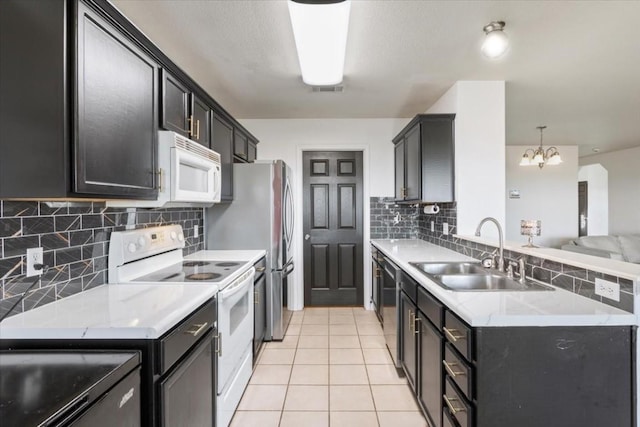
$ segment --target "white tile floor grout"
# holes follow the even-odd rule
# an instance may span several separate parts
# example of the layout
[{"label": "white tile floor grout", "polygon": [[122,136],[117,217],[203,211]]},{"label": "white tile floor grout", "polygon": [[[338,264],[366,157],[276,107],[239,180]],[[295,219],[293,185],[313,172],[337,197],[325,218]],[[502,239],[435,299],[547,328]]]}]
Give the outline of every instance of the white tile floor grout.
[{"label": "white tile floor grout", "polygon": [[231,423],[231,427],[300,427],[341,427],[345,426],[376,427],[423,427],[427,425],[404,378],[399,378],[385,345],[382,330],[374,312],[358,308],[308,308],[303,311],[295,312],[283,341],[266,343],[252,377]]}]

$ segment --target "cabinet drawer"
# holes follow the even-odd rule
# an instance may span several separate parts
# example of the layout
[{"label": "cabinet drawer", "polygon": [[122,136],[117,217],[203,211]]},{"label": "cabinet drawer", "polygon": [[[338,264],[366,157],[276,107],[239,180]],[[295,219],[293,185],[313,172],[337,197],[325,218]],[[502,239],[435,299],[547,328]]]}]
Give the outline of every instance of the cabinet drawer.
[{"label": "cabinet drawer", "polygon": [[444,306],[434,298],[425,290],[422,287],[418,286],[417,293],[417,303],[418,307],[433,324],[440,330],[443,326]]},{"label": "cabinet drawer", "polygon": [[455,419],[460,427],[473,427],[473,407],[459,391],[455,387],[451,379],[447,377],[445,387],[445,393],[443,397],[443,411],[446,413],[444,418],[447,419],[446,415],[451,415],[451,418]]},{"label": "cabinet drawer", "polygon": [[216,302],[215,299],[207,303],[182,322],[171,332],[160,340],[159,344],[160,348],[160,360],[161,374],[170,369],[173,364],[184,355],[186,351],[190,348],[213,327],[213,323],[216,318]]},{"label": "cabinet drawer", "polygon": [[445,324],[443,328],[444,336],[468,361],[473,361],[472,346],[472,330],[461,320],[454,315],[454,314],[447,310],[445,313]]},{"label": "cabinet drawer", "polygon": [[457,423],[450,414],[448,408],[444,408],[442,412],[442,426],[445,427],[459,427]]},{"label": "cabinet drawer", "polygon": [[263,275],[266,271],[266,257],[264,257],[254,264],[254,266],[256,271],[255,273],[255,277],[254,282],[257,282],[261,275]]},{"label": "cabinet drawer", "polygon": [[452,379],[469,400],[472,400],[473,396],[473,368],[457,354],[450,343],[445,344],[445,352],[443,362],[443,366],[448,377]]},{"label": "cabinet drawer", "polygon": [[410,277],[403,271],[401,273],[401,288],[407,295],[414,304],[416,303],[417,299],[417,289],[419,285]]}]

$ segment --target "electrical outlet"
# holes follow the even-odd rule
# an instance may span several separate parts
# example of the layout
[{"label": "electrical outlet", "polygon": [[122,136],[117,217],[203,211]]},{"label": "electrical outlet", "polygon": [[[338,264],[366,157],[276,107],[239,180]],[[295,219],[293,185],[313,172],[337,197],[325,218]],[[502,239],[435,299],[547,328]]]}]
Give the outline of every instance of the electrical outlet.
[{"label": "electrical outlet", "polygon": [[620,287],[618,283],[617,283],[597,278],[595,280],[595,293],[609,299],[611,299],[620,302]]},{"label": "electrical outlet", "polygon": [[435,225],[434,221],[431,221],[430,224],[430,228],[431,232],[435,232]]},{"label": "electrical outlet", "polygon": [[194,225],[193,230],[194,230],[193,235],[194,233],[194,238],[198,238],[199,236],[199,229],[198,225]]},{"label": "electrical outlet", "polygon": [[31,248],[27,249],[26,254],[26,264],[27,266],[26,277],[31,277],[37,275],[42,275],[43,271],[43,268],[37,269],[33,268],[35,264],[43,264],[43,250],[42,246],[37,248]]},{"label": "electrical outlet", "polygon": [[449,234],[449,230],[448,223],[444,222],[446,223],[443,223],[443,235],[447,235]]}]

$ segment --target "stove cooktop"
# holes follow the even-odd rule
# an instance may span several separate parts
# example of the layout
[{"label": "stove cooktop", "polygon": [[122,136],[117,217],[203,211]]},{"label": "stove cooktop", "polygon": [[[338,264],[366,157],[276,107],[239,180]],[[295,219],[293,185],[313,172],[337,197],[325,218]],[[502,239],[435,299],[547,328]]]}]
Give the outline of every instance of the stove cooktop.
[{"label": "stove cooktop", "polygon": [[196,283],[202,283],[204,284],[221,282],[234,272],[243,266],[246,263],[242,261],[184,261],[156,271],[133,280],[139,282]]}]

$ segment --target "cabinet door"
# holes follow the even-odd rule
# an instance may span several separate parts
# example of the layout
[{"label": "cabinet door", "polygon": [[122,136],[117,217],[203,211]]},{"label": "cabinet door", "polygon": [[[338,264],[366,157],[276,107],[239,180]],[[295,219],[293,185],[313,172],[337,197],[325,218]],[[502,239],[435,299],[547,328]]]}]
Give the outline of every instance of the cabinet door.
[{"label": "cabinet door", "polygon": [[394,146],[394,156],[395,188],[395,200],[404,200],[405,184],[405,150],[404,152],[405,143],[403,139]]},{"label": "cabinet door", "polygon": [[257,157],[257,145],[255,141],[249,140],[248,143],[247,161],[250,163],[256,162],[255,161]]},{"label": "cabinet door", "polygon": [[208,148],[210,147],[211,123],[211,118],[212,110],[204,101],[200,99],[194,94],[190,95],[192,100],[191,107],[193,123],[193,132],[192,139]]},{"label": "cabinet door", "polygon": [[157,194],[156,183],[157,99],[158,65],[140,49],[108,23],[81,3],[78,3],[77,71],[77,122],[74,160],[75,164],[74,191],[78,193],[147,199],[155,198]]},{"label": "cabinet door", "polygon": [[381,269],[377,262],[372,258],[372,280],[371,293],[373,305],[374,310],[380,321],[382,316],[380,316],[381,310],[381,306],[380,291],[382,279],[381,274]]},{"label": "cabinet door", "polygon": [[422,200],[430,202],[450,202],[455,200],[454,193],[454,129],[453,116],[427,120],[422,123],[421,137],[422,157]]},{"label": "cabinet door", "polygon": [[421,188],[421,144],[420,125],[418,124],[406,134],[405,141],[405,200],[418,200],[422,197]]},{"label": "cabinet door", "polygon": [[214,370],[214,362],[213,358],[215,354],[214,341],[210,331],[189,354],[185,360],[178,364],[160,383],[160,398],[161,426],[165,427],[180,426],[213,426],[215,393]]},{"label": "cabinet door", "polygon": [[233,127],[225,119],[214,112],[212,122],[211,148],[220,154],[221,160],[221,174],[222,178],[221,189],[221,201],[233,201]]},{"label": "cabinet door", "polygon": [[234,138],[234,153],[233,151],[234,156],[240,159],[245,161],[247,160],[248,146],[248,140],[247,136],[240,132],[236,131]]},{"label": "cabinet door", "polygon": [[405,293],[401,292],[400,304],[401,318],[400,332],[401,336],[400,342],[401,348],[401,364],[404,370],[409,383],[414,392],[417,390],[416,376],[417,364],[417,337],[415,329],[415,323],[416,307],[409,299]]},{"label": "cabinet door", "polygon": [[258,280],[254,283],[254,359],[254,363],[264,339],[266,330],[266,275],[262,274]]},{"label": "cabinet door", "polygon": [[162,86],[161,121],[161,128],[173,131],[187,137],[191,137],[189,115],[189,101],[190,92],[187,87],[165,70],[163,69],[161,74]]},{"label": "cabinet door", "polygon": [[426,409],[433,425],[440,426],[442,414],[442,379],[443,341],[442,337],[436,327],[420,312],[418,312],[418,320],[420,333],[419,384],[419,397],[423,405]]}]

